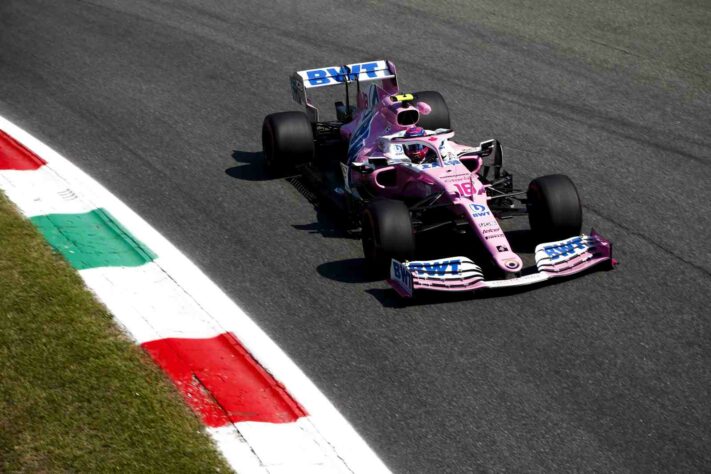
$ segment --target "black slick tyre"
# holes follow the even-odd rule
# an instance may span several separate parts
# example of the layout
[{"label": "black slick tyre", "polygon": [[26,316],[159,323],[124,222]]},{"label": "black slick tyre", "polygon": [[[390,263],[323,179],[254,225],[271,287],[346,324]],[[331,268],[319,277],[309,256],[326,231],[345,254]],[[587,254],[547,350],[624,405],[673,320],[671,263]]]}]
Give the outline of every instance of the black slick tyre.
[{"label": "black slick tyre", "polygon": [[268,171],[275,175],[282,175],[294,171],[296,165],[307,163],[313,159],[315,149],[313,131],[310,121],[304,112],[290,111],[271,114],[265,117],[262,129],[262,145]]},{"label": "black slick tyre", "polygon": [[384,278],[388,276],[392,257],[401,261],[410,259],[414,256],[415,248],[415,239],[409,210],[404,202],[400,201],[383,199],[374,201],[368,204],[362,213],[361,222],[362,230],[361,234],[364,254],[368,271],[372,276]]},{"label": "black slick tyre", "polygon": [[428,130],[435,130],[439,128],[451,129],[449,109],[444,99],[440,93],[435,91],[422,91],[414,94],[415,102],[423,102],[430,106],[431,110],[430,114],[425,115],[421,113],[417,125]]},{"label": "black slick tyre", "polygon": [[534,179],[529,185],[527,193],[527,204],[530,227],[538,241],[544,242],[560,240],[579,235],[582,227],[582,209],[580,199],[576,187],[568,176],[558,174],[545,176]]}]

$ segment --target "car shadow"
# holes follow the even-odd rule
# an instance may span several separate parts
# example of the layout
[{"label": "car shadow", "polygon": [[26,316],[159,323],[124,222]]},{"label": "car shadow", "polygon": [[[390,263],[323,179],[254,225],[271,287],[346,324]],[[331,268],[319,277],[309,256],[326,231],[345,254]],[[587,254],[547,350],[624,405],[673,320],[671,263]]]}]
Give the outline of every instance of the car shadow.
[{"label": "car shadow", "polygon": [[[294,228],[311,233],[319,233],[326,237],[354,238],[354,235],[337,209],[326,200],[319,198],[316,191],[309,186],[298,172],[292,175],[273,177],[268,171],[265,162],[264,153],[260,151],[255,152],[238,150],[233,150],[231,154],[237,165],[226,169],[225,173],[232,178],[248,181],[263,181],[282,180],[287,182],[309,202],[313,205],[316,212],[316,221],[309,224],[293,225]],[[359,237],[356,232],[355,237]]]},{"label": "car shadow", "polygon": [[477,291],[449,292],[442,292],[422,290],[418,290],[413,298],[402,298],[391,288],[376,288],[365,291],[377,300],[385,307],[392,308],[398,308],[424,306],[429,306],[457,302],[468,301],[485,300],[495,298],[503,298],[514,295],[526,293],[546,284],[557,284],[556,279],[551,281],[533,285],[526,286],[495,289],[484,289]]},{"label": "car shadow", "polygon": [[317,267],[317,272],[324,277],[336,281],[346,283],[371,283],[383,280],[379,278],[375,278],[368,273],[364,258],[353,258],[328,262],[322,264]]},{"label": "car shadow", "polygon": [[532,254],[534,253],[537,243],[533,234],[530,229],[522,229],[518,230],[514,230],[506,231],[505,234],[511,246],[511,250],[517,253]]},{"label": "car shadow", "polygon": [[314,207],[316,214],[316,221],[308,224],[293,224],[292,228],[312,234],[319,234],[326,238],[359,239],[360,235],[359,231],[348,226],[343,217],[340,217],[335,210],[330,208],[327,204],[322,204],[314,195],[308,200]]},{"label": "car shadow", "polygon": [[232,178],[249,181],[266,181],[274,179],[270,177],[265,165],[265,161],[263,152],[253,152],[233,150],[231,156],[239,165],[225,169],[225,173]]}]

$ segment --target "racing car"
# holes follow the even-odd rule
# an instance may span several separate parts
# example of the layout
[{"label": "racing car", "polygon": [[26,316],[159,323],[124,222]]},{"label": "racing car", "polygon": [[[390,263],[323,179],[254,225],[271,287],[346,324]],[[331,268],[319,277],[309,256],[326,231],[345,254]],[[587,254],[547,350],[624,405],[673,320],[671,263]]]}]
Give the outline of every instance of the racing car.
[{"label": "racing car", "polygon": [[[562,173],[535,178],[525,190],[514,189],[512,175],[503,168],[503,151],[500,143],[493,138],[473,147],[456,143],[450,124],[449,110],[441,94],[435,91],[403,92],[398,85],[395,65],[391,61],[379,60],[295,72],[290,79],[293,99],[306,110],[272,113],[264,119],[262,130],[263,151],[268,170],[277,175],[300,173],[310,184],[337,205],[360,232],[366,265],[371,272],[384,278],[402,297],[412,297],[416,290],[461,291],[528,285],[553,278],[573,275],[605,262],[614,265],[611,243],[593,230],[581,236],[582,210],[579,195],[572,181]],[[469,235],[473,254],[484,255],[485,264],[474,262],[470,256],[454,256],[432,260],[417,260],[419,236],[436,231]],[[539,243],[535,248],[535,265],[524,268],[523,259],[514,251],[499,220],[526,215],[529,221],[532,235]],[[309,95],[313,89],[338,85],[345,88],[345,102],[335,102],[335,120],[320,120],[319,111]],[[355,104],[351,104],[350,96],[355,94]]]}]

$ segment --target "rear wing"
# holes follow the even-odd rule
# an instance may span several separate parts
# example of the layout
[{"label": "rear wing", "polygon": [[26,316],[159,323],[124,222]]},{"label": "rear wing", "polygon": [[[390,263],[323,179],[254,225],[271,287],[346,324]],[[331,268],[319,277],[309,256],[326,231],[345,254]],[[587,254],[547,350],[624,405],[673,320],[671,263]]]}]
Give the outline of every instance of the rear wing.
[{"label": "rear wing", "polygon": [[293,99],[298,103],[306,107],[312,121],[318,121],[318,110],[312,104],[307,96],[307,89],[344,84],[347,90],[349,83],[355,82],[359,88],[359,82],[379,80],[391,80],[393,87],[397,87],[395,66],[392,62],[384,60],[366,62],[307,70],[294,72],[290,79]]}]

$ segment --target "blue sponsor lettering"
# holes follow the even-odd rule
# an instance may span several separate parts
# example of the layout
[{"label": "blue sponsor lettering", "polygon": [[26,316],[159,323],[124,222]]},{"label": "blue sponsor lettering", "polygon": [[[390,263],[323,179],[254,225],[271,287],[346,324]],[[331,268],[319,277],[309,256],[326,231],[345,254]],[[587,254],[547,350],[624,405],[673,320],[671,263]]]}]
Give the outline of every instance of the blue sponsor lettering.
[{"label": "blue sponsor lettering", "polygon": [[327,71],[321,70],[315,69],[317,70],[311,70],[306,72],[310,85],[315,86],[328,84],[330,82]]},{"label": "blue sponsor lettering", "polygon": [[354,81],[358,76],[360,72],[361,68],[361,64],[355,64],[350,69],[350,75],[344,67],[337,68],[328,68],[327,71],[330,76],[337,81],[341,83],[345,81],[347,75],[348,81]]},{"label": "blue sponsor lettering", "polygon": [[451,266],[451,273],[457,273],[461,264],[461,260],[457,259],[452,260],[439,261],[427,262],[414,262],[409,264],[409,268],[412,272],[416,272],[420,275],[437,276],[445,275]]},{"label": "blue sponsor lettering", "polygon": [[563,243],[557,245],[544,247],[545,253],[553,260],[557,259],[563,256],[566,256],[571,254],[575,254],[577,249],[584,250],[588,248],[579,236],[575,238],[570,240]]},{"label": "blue sponsor lettering", "polygon": [[377,73],[376,71],[378,64],[377,62],[374,62],[370,63],[364,63],[359,65],[362,70],[366,73],[367,77],[372,78],[377,78]]},{"label": "blue sponsor lettering", "polygon": [[394,260],[392,262],[393,269],[392,274],[395,280],[402,284],[405,288],[409,289],[412,285],[412,276],[410,272],[405,265]]},{"label": "blue sponsor lettering", "polygon": [[329,76],[337,82],[343,82],[345,81],[346,69],[342,67],[338,69],[333,68],[329,68],[326,70]]},{"label": "blue sponsor lettering", "polygon": [[472,212],[472,216],[476,218],[481,217],[483,217],[491,214],[487,207],[483,205],[473,203],[469,205]]},{"label": "blue sponsor lettering", "polygon": [[332,81],[341,83],[345,81],[347,76],[348,81],[353,81],[357,79],[361,73],[365,73],[368,78],[378,78],[377,72],[378,62],[355,64],[350,67],[350,75],[343,66],[336,68],[317,69],[306,71],[309,82],[311,86],[329,85]]}]

